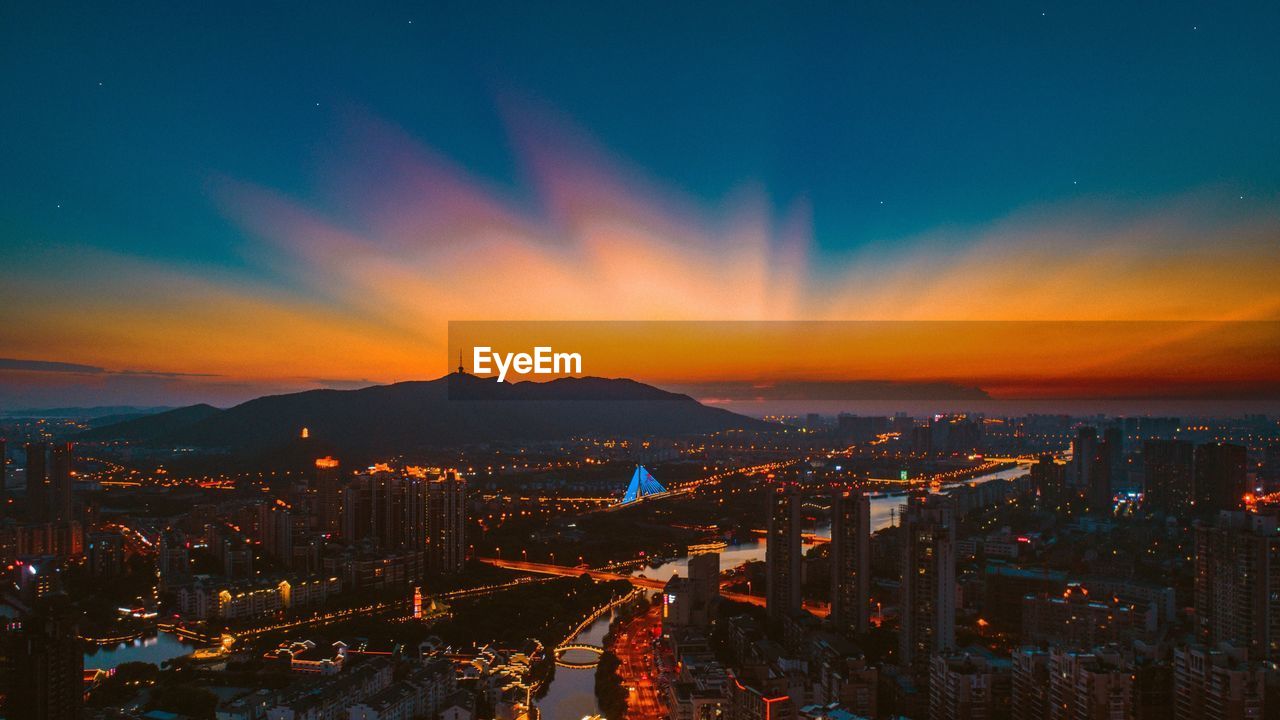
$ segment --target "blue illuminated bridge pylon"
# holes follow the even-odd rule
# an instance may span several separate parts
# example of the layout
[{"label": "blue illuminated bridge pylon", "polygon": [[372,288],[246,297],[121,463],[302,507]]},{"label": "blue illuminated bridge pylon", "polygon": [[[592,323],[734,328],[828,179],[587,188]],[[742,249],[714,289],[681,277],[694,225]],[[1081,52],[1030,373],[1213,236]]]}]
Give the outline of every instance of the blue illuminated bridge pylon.
[{"label": "blue illuminated bridge pylon", "polygon": [[642,466],[637,465],[620,504],[624,505],[642,500],[649,496],[665,494],[668,490],[662,485]]}]

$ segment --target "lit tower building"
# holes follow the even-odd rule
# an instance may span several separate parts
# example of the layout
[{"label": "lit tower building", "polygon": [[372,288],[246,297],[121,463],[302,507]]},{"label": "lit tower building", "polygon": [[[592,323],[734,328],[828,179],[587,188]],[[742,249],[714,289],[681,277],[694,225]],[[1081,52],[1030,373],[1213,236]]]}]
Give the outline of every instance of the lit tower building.
[{"label": "lit tower building", "polygon": [[331,457],[323,457],[315,460],[316,474],[316,491],[318,507],[317,518],[319,531],[335,538],[342,534],[342,489],[340,485],[339,461]]},{"label": "lit tower building", "polygon": [[410,475],[403,480],[404,524],[404,546],[414,552],[426,551],[428,545],[427,526],[427,512],[429,481],[420,469],[410,468]]},{"label": "lit tower building", "polygon": [[801,566],[802,560],[800,495],[794,486],[783,485],[772,488],[768,495],[768,509],[766,539],[766,607],[769,618],[775,621],[799,611],[802,607],[801,580]]},{"label": "lit tower building", "polygon": [[1241,511],[1227,512],[1223,511],[1215,525],[1198,524],[1195,531],[1195,575],[1194,592],[1195,616],[1202,639],[1214,645],[1225,643],[1248,649],[1251,659],[1280,661],[1280,600],[1276,600],[1280,595],[1280,525],[1276,517]]},{"label": "lit tower building", "polygon": [[432,574],[447,574],[460,572],[465,564],[466,482],[457,472],[452,470],[446,472],[443,476],[428,483],[426,502],[427,567]]},{"label": "lit tower building", "polygon": [[955,604],[956,600],[955,557],[956,548],[953,509],[946,496],[925,493],[910,496],[903,515],[904,542],[900,608],[901,628],[899,635],[901,664],[912,669],[916,678],[928,678],[931,655],[955,649]]},{"label": "lit tower building", "polygon": [[869,620],[870,552],[870,500],[864,491],[850,490],[835,493],[832,504],[832,542],[830,547],[832,572],[832,594],[831,617],[833,625],[844,634],[864,633],[868,630]]}]

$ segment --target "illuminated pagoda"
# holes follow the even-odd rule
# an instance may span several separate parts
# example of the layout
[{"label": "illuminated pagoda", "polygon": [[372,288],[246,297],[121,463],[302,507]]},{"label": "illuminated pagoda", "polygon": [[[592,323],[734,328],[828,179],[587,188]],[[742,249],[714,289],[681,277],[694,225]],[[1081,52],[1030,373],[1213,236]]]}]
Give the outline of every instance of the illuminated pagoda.
[{"label": "illuminated pagoda", "polygon": [[622,504],[632,503],[643,499],[649,496],[666,493],[667,491],[644,467],[638,465],[635,470],[622,500]]}]

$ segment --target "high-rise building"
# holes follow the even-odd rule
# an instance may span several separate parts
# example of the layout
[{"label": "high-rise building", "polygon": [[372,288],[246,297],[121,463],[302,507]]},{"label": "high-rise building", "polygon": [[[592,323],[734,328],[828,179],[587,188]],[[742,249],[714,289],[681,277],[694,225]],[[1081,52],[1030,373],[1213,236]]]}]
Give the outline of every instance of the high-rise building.
[{"label": "high-rise building", "polygon": [[1023,647],[1015,650],[1012,655],[1011,720],[1044,720],[1048,714],[1049,696],[1049,655],[1047,651],[1033,647]]},{"label": "high-rise building", "polygon": [[954,650],[956,597],[955,564],[956,545],[953,509],[947,496],[922,493],[910,496],[902,517],[904,538],[900,601],[901,628],[899,638],[901,664],[911,669],[916,678],[928,678],[930,656]]},{"label": "high-rise building", "polygon": [[7,488],[8,480],[7,444],[4,438],[0,438],[0,518],[3,518],[7,511],[8,499],[8,492]]},{"label": "high-rise building", "polygon": [[1280,443],[1269,443],[1264,450],[1263,462],[1258,474],[1258,480],[1263,493],[1271,493],[1280,490]]},{"label": "high-rise building", "polygon": [[87,555],[87,563],[90,574],[95,577],[108,578],[119,576],[124,570],[124,538],[119,532],[95,532],[89,534],[86,539]]},{"label": "high-rise building", "polygon": [[1095,513],[1106,514],[1111,512],[1115,493],[1120,489],[1125,480],[1123,460],[1123,441],[1119,427],[1110,427],[1105,430],[1103,441],[1096,444],[1088,475],[1088,484],[1086,491],[1090,510]]},{"label": "high-rise building", "polygon": [[1185,440],[1156,440],[1143,442],[1144,493],[1146,504],[1153,510],[1171,515],[1188,516],[1193,508],[1193,445]]},{"label": "high-rise building", "polygon": [[53,446],[49,471],[49,517],[56,522],[66,522],[72,520],[72,470],[73,448],[72,443],[60,443]]},{"label": "high-rise building", "polygon": [[1276,516],[1240,511],[1223,511],[1214,524],[1200,523],[1195,530],[1195,572],[1194,599],[1199,635],[1205,642],[1213,644],[1227,643],[1247,649],[1253,659],[1280,660],[1280,585],[1280,524]]},{"label": "high-rise building", "polygon": [[766,607],[769,618],[775,621],[798,612],[802,607],[801,567],[802,561],[800,494],[793,485],[780,485],[769,489],[766,538]]},{"label": "high-rise building", "polygon": [[157,563],[162,582],[171,585],[177,582],[181,582],[190,572],[190,547],[185,535],[176,531],[165,531],[160,535]]},{"label": "high-rise building", "polygon": [[1227,443],[1206,443],[1196,447],[1194,453],[1194,496],[1196,513],[1202,515],[1241,508],[1244,496],[1249,489],[1247,485],[1247,451],[1245,446]]},{"label": "high-rise building", "polygon": [[83,649],[77,634],[76,615],[64,596],[54,595],[37,601],[30,612],[15,621],[8,621],[0,637],[3,647],[0,652],[5,667],[0,667],[0,693],[6,698],[1,712],[11,720],[80,720],[83,694]]},{"label": "high-rise building", "polygon": [[1154,628],[1156,608],[1110,596],[1091,598],[1086,588],[1077,583],[1070,583],[1064,593],[1043,593],[1026,595],[1023,601],[1021,642],[1040,644],[1052,644],[1064,647],[1085,648],[1114,643],[1126,644],[1135,639],[1144,637],[1149,628]]},{"label": "high-rise building", "polygon": [[1249,661],[1244,650],[1225,645],[1213,649],[1198,644],[1174,649],[1174,720],[1260,720],[1264,717],[1265,683],[1265,668],[1263,663]]},{"label": "high-rise building", "polygon": [[715,553],[703,553],[690,556],[688,578],[673,576],[664,587],[662,598],[662,623],[664,634],[687,628],[705,629],[710,624],[712,608],[719,597],[719,555]]},{"label": "high-rise building", "polygon": [[428,571],[434,574],[447,574],[460,572],[465,564],[466,482],[457,472],[452,470],[427,483],[426,511],[427,563]]},{"label": "high-rise building", "polygon": [[402,491],[404,496],[405,513],[404,528],[404,546],[411,551],[426,551],[429,545],[427,530],[427,511],[429,487],[430,481],[424,476],[411,476],[404,478]]},{"label": "high-rise building", "polygon": [[1010,668],[1006,662],[996,662],[988,656],[965,653],[952,655],[934,655],[931,664],[929,715],[930,720],[985,720],[1007,717],[1010,688]]},{"label": "high-rise building", "polygon": [[26,502],[28,519],[35,522],[46,522],[50,520],[49,512],[50,504],[48,461],[48,444],[44,442],[30,442],[25,444],[26,464]]},{"label": "high-rise building", "polygon": [[342,489],[340,485],[339,461],[331,457],[316,458],[317,530],[334,538],[342,534]]},{"label": "high-rise building", "polygon": [[1063,496],[1066,472],[1066,466],[1058,463],[1052,455],[1045,454],[1039,457],[1036,463],[1031,466],[1030,473],[1033,486],[1040,499],[1042,505],[1050,507],[1057,503]]},{"label": "high-rise building", "polygon": [[1091,485],[1092,474],[1095,467],[1098,448],[1097,429],[1091,426],[1079,427],[1072,445],[1072,458],[1068,475],[1068,484],[1074,488],[1077,493],[1087,492]]},{"label": "high-rise building", "polygon": [[1130,718],[1134,715],[1133,676],[1130,668],[1118,651],[1109,648],[1086,652],[1054,648],[1049,653],[1049,699],[1047,716],[1040,716],[1049,720],[1112,720],[1116,718]]},{"label": "high-rise building", "polygon": [[836,492],[832,499],[832,541],[830,547],[832,583],[831,620],[838,631],[847,634],[867,632],[869,623],[870,555],[870,502],[866,493],[858,490]]}]

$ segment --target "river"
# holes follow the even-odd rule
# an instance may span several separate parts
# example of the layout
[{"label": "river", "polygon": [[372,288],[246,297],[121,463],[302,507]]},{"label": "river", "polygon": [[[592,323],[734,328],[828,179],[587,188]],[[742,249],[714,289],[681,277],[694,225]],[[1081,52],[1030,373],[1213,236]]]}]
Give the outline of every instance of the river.
[{"label": "river", "polygon": [[84,654],[84,666],[88,669],[110,669],[127,662],[149,662],[158,666],[164,661],[189,654],[194,651],[196,646],[185,642],[171,633],[161,632],[115,645],[95,647]]},{"label": "river", "polygon": [[[557,666],[555,677],[544,697],[537,701],[544,717],[571,720],[598,712],[594,689],[595,669],[571,669]],[[85,667],[108,669],[125,662],[138,661],[159,664],[166,660],[188,654],[195,648],[169,633],[158,634],[110,647],[100,647],[85,654]],[[762,539],[728,547],[720,553],[722,569],[732,568],[746,562],[764,560],[765,544]],[[898,493],[872,497],[871,514],[873,531],[889,527],[906,494]],[[579,641],[600,646],[614,616],[612,612],[595,621],[578,636]],[[665,562],[657,568],[646,568],[637,573],[664,580],[674,574],[687,575],[687,557]],[[969,483],[1013,478],[1027,473],[1024,467],[1016,466],[963,481]],[[820,536],[829,537],[830,527],[824,524],[813,529]]]},{"label": "river", "polygon": [[[555,678],[548,688],[547,695],[537,703],[546,718],[573,720],[598,712],[594,691],[595,669],[568,669],[557,666]],[[722,570],[736,567],[746,562],[764,560],[766,544],[763,538],[730,546],[720,552]],[[894,493],[871,497],[871,519],[873,532],[890,527],[907,493]],[[673,574],[688,575],[687,558],[678,558],[666,562],[655,568],[643,568],[633,574],[665,580]],[[1026,467],[1020,465],[978,476],[955,484],[980,483],[996,480],[1012,479],[1027,473]],[[613,616],[612,612],[608,617],[601,617],[579,636],[580,641],[600,645]],[[823,523],[812,529],[820,537],[830,538],[830,525]]]}]

